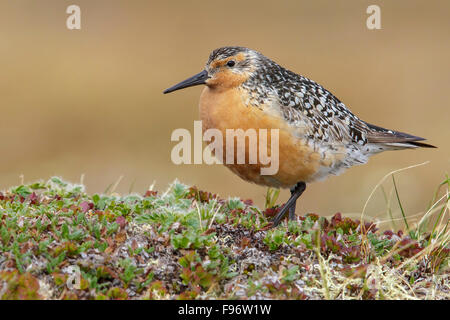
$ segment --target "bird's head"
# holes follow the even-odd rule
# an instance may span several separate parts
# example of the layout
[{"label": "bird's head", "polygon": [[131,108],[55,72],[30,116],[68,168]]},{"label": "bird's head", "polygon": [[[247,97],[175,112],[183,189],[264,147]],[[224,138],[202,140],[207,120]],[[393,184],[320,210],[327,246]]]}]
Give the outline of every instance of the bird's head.
[{"label": "bird's head", "polygon": [[243,47],[224,47],[214,50],[210,55],[204,70],[197,74],[165,90],[164,93],[169,93],[181,89],[193,86],[204,84],[211,88],[225,89],[237,87],[251,77],[258,68],[260,61],[263,57],[259,52]]}]

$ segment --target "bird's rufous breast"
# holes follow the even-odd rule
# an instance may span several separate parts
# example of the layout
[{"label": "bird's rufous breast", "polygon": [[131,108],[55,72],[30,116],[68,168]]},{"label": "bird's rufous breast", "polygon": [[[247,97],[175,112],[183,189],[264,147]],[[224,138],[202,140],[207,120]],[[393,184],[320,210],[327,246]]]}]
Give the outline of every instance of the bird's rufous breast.
[{"label": "bird's rufous breast", "polygon": [[[233,163],[224,163],[228,168],[245,180],[267,186],[287,188],[293,186],[299,181],[309,182],[322,165],[320,154],[294,133],[294,129],[274,113],[265,112],[263,107],[259,108],[248,106],[243,102],[248,98],[246,92],[239,88],[232,88],[227,90],[205,87],[201,95],[199,106],[203,128],[203,132],[208,129],[217,129],[222,132],[223,140],[223,152],[225,156],[227,144],[235,148]],[[245,146],[246,164],[237,164],[237,143],[227,143],[226,136],[226,129],[241,129],[245,131],[249,129],[254,129],[259,133],[259,129],[266,129],[269,134],[271,129],[279,129],[279,171],[273,175],[261,175],[261,168],[267,166],[259,162],[259,156],[257,164],[249,164],[249,150],[248,140]],[[271,137],[268,133],[267,145],[267,154],[271,155]],[[257,147],[262,147],[259,142],[259,134],[257,136]]]}]

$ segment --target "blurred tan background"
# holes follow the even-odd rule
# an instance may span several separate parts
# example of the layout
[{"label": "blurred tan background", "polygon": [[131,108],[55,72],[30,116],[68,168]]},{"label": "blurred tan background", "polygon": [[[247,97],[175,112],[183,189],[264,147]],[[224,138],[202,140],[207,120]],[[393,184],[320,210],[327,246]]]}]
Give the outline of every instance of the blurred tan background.
[{"label": "blurred tan background", "polygon": [[[177,128],[193,129],[193,121],[198,119],[198,101],[201,88],[197,87],[167,95],[161,94],[164,89],[202,70],[211,50],[224,45],[242,45],[258,50],[282,65],[324,85],[361,118],[371,123],[425,137],[440,149],[389,152],[376,156],[365,166],[355,167],[340,176],[309,186],[298,206],[298,213],[315,212],[325,215],[360,212],[372,189],[383,176],[393,170],[430,160],[430,164],[397,175],[399,189],[406,212],[413,215],[423,211],[450,167],[449,125],[450,53],[450,1],[365,1],[361,0],[295,1],[92,1],[85,0],[69,1],[0,1],[0,190],[18,184],[22,173],[28,182],[56,175],[77,183],[83,173],[88,192],[101,192],[123,175],[117,189],[120,193],[143,192],[155,181],[157,190],[164,190],[175,178],[226,197],[253,198],[260,207],[264,202],[265,188],[244,182],[223,167],[206,165],[176,166],[170,160],[170,151],[175,144],[170,141],[171,132]],[[82,30],[66,29],[66,7],[74,3],[81,7]],[[366,29],[366,7],[377,3],[381,8],[382,30]],[[368,209],[370,215],[384,215],[386,206],[381,192],[377,192]],[[289,191],[283,191],[279,202],[287,199]]]}]

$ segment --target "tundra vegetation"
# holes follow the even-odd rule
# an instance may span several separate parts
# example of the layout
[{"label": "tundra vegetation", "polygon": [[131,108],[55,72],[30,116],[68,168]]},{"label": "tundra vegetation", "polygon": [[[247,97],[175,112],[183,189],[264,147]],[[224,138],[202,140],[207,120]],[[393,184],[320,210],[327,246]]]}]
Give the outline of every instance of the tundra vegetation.
[{"label": "tundra vegetation", "polygon": [[[120,195],[107,190],[102,194],[87,194],[83,185],[71,184],[53,176],[49,181],[16,186],[0,193],[0,299],[448,299],[450,295],[449,286],[449,240],[448,219],[450,182],[448,178],[441,184],[420,220],[412,223],[400,208],[403,216],[401,230],[379,230],[379,226],[363,217],[363,222],[338,213],[328,218],[312,213],[301,216],[295,221],[285,222],[276,228],[271,228],[270,220],[277,212],[278,190],[268,189],[265,208],[259,210],[252,201],[237,198],[221,199],[216,195],[175,181],[163,194],[151,188],[142,194]],[[402,208],[393,175],[394,201]],[[389,205],[386,214],[393,214]]]}]

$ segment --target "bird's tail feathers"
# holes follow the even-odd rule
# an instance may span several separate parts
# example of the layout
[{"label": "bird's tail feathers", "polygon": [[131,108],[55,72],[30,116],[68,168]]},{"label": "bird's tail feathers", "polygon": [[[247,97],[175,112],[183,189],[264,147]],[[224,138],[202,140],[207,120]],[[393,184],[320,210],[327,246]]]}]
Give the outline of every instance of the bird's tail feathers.
[{"label": "bird's tail feathers", "polygon": [[416,148],[420,147],[427,148],[437,148],[430,144],[419,142],[425,140],[425,138],[415,136],[402,132],[387,129],[370,124],[366,123],[370,130],[367,135],[368,141],[371,144],[375,144],[386,149],[394,150],[401,149]]}]

